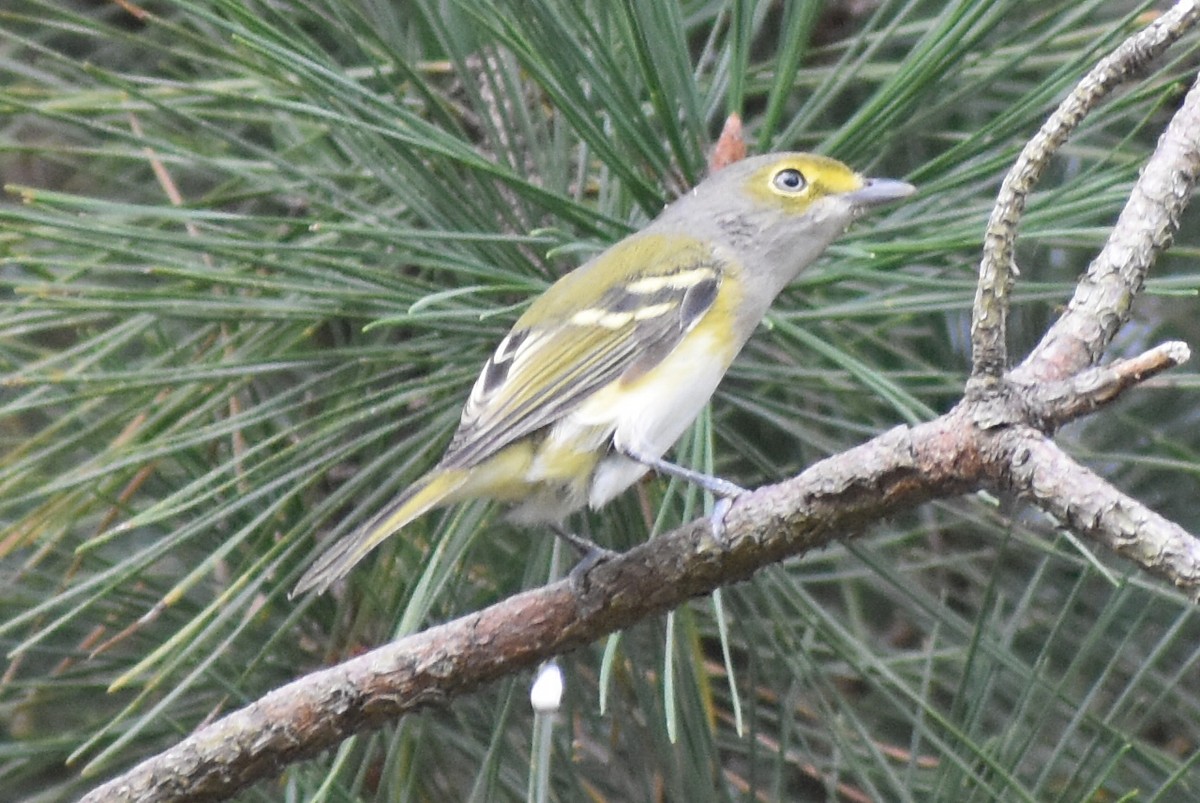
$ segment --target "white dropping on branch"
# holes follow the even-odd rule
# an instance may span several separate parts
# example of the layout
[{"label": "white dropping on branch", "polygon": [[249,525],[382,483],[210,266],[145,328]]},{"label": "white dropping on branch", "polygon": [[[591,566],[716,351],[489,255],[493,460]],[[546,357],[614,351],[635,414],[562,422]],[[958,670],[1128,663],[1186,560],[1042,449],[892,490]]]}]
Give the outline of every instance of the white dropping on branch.
[{"label": "white dropping on branch", "polygon": [[531,688],[530,695],[530,702],[535,712],[539,714],[553,714],[559,710],[564,689],[564,677],[561,669],[556,661],[549,661],[540,667]]}]

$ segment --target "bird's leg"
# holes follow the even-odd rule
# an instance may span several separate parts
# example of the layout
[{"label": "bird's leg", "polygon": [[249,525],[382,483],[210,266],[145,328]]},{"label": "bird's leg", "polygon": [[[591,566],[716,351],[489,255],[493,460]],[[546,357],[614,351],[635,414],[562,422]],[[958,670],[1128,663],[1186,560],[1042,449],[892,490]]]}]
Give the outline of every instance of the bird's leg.
[{"label": "bird's leg", "polygon": [[661,474],[688,482],[721,498],[733,498],[746,493],[746,489],[726,480],[681,466],[661,458],[652,457],[627,448],[618,449],[623,456],[654,470]]},{"label": "bird's leg", "polygon": [[628,448],[619,448],[618,451],[627,458],[646,466],[661,474],[688,482],[711,493],[718,498],[709,519],[714,539],[723,547],[726,546],[724,539],[724,519],[732,503],[733,499],[747,492],[745,489],[727,480],[684,467],[661,458],[649,456]]},{"label": "bird's leg", "polygon": [[562,525],[555,523],[547,525],[554,535],[562,540],[575,550],[581,559],[585,558],[596,552],[604,553],[609,551],[601,547],[591,540],[565,529]]},{"label": "bird's leg", "polygon": [[579,594],[587,589],[586,581],[587,574],[598,564],[615,557],[618,553],[600,546],[589,539],[567,530],[560,525],[551,523],[549,527],[554,534],[565,542],[578,553],[580,560],[570,571],[568,578],[573,589]]}]

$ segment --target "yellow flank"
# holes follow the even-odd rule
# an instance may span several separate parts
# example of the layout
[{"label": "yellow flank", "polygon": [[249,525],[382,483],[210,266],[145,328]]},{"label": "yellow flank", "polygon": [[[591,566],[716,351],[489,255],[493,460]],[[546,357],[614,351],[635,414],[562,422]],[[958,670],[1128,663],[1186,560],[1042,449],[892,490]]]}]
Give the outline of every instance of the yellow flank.
[{"label": "yellow flank", "polygon": [[505,502],[523,499],[535,486],[570,484],[578,480],[586,481],[599,456],[594,449],[579,450],[575,443],[565,444],[550,438],[521,440],[505,448],[469,470],[469,478],[443,500],[443,504],[470,498],[483,497]]},{"label": "yellow flank", "polygon": [[543,441],[536,455],[529,477],[533,481],[550,485],[585,485],[599,457],[599,453],[594,449],[580,450],[577,442],[565,443],[548,438]]},{"label": "yellow flank", "polygon": [[578,449],[578,437],[568,444],[549,437],[515,442],[470,470],[470,479],[445,500],[450,502],[481,496],[507,503],[524,498],[535,485],[561,485],[576,480],[586,480],[599,456],[590,443],[587,449]]},{"label": "yellow flank", "polygon": [[542,437],[519,440],[471,469],[471,480],[455,493],[453,499],[482,497],[509,503],[520,503],[509,511],[510,520],[528,523],[560,520],[569,512],[583,506],[586,502],[589,483],[602,453],[597,446],[611,434],[611,427],[573,428],[569,437],[563,439],[558,428],[553,427]]},{"label": "yellow flank", "polygon": [[534,443],[529,440],[521,440],[503,449],[470,469],[470,479],[449,501],[478,497],[484,497],[502,501],[512,501],[522,498],[527,492],[530,484],[527,479],[534,453]]}]

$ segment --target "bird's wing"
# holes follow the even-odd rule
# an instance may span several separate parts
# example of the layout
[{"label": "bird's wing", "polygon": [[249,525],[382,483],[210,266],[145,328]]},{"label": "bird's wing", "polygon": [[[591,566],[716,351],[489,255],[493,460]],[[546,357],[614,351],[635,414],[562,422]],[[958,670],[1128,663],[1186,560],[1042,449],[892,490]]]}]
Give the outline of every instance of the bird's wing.
[{"label": "bird's wing", "polygon": [[[463,410],[462,419],[441,463],[448,467],[471,467],[492,455],[505,446],[562,418],[598,389],[619,378],[633,379],[645,373],[671,352],[715,302],[724,266],[709,248],[694,244],[682,246],[673,238],[661,237],[622,242],[627,253],[608,253],[564,277],[540,296],[501,342],[483,369]],[[597,282],[606,258],[620,258],[619,264],[636,264],[642,269],[624,271],[615,285],[600,291]]]}]

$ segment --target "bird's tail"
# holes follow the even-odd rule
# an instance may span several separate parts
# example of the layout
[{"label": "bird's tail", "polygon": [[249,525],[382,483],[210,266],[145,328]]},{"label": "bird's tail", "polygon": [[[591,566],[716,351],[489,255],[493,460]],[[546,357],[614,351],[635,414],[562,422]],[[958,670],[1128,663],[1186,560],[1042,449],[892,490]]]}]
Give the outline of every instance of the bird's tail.
[{"label": "bird's tail", "polygon": [[419,479],[405,490],[399,498],[352,534],[336,541],[308,568],[291,593],[293,597],[313,589],[322,593],[334,582],[342,577],[374,547],[416,518],[434,508],[451,500],[451,495],[463,486],[468,474],[467,470],[436,468]]}]

